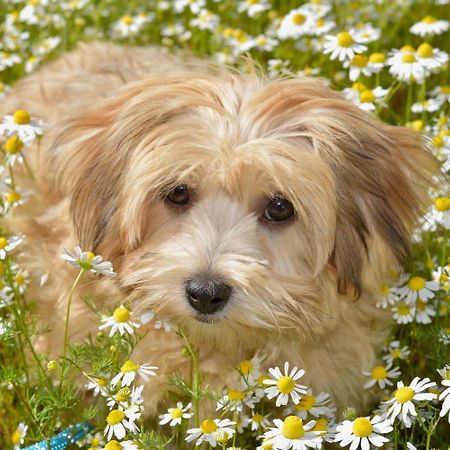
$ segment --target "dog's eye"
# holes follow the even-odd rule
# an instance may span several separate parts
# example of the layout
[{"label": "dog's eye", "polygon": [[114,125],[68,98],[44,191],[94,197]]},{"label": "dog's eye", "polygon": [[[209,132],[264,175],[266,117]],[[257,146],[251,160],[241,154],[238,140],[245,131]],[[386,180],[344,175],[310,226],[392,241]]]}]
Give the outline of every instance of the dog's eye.
[{"label": "dog's eye", "polygon": [[265,209],[264,214],[265,218],[273,222],[281,222],[285,221],[290,218],[294,215],[294,210],[293,206],[287,199],[280,197],[276,197],[272,199]]},{"label": "dog's eye", "polygon": [[182,185],[178,185],[168,194],[167,199],[171,202],[177,205],[186,205],[190,200],[189,189],[187,185],[185,184],[180,184]]}]

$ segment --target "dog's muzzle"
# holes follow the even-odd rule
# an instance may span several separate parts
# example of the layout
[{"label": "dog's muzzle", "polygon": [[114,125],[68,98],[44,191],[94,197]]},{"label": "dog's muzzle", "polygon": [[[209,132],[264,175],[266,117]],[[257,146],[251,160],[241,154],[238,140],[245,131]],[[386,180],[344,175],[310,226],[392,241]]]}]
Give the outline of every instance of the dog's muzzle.
[{"label": "dog's muzzle", "polygon": [[193,308],[202,314],[213,314],[223,309],[229,300],[233,289],[222,281],[210,279],[200,276],[187,280],[185,283],[185,291],[188,302]]}]

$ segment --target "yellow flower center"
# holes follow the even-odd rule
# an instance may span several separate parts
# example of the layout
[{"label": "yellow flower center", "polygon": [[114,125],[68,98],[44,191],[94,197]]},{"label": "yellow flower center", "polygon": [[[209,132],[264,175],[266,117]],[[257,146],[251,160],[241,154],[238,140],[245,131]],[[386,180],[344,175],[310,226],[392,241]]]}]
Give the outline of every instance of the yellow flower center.
[{"label": "yellow flower center", "polygon": [[386,378],[387,376],[387,372],[384,366],[375,366],[377,367],[373,368],[371,373],[374,380],[382,380]]},{"label": "yellow flower center", "polygon": [[111,440],[105,445],[104,450],[121,450],[122,448],[121,444],[117,441],[115,440]]},{"label": "yellow flower center", "polygon": [[16,110],[13,115],[13,121],[17,124],[21,125],[30,123],[30,116],[28,112],[24,110]]},{"label": "yellow flower center", "polygon": [[288,416],[284,421],[282,427],[281,433],[286,439],[290,439],[292,440],[301,438],[304,435],[303,420],[296,416]]},{"label": "yellow flower center", "polygon": [[108,425],[114,425],[118,424],[125,418],[125,414],[123,411],[115,409],[116,410],[112,410],[108,415],[106,420],[107,420]]},{"label": "yellow flower center", "polygon": [[352,84],[352,89],[360,93],[361,93],[367,89],[365,85],[363,83],[359,82],[356,82]]},{"label": "yellow flower center", "polygon": [[200,430],[201,430],[203,434],[210,434],[216,431],[217,429],[217,424],[211,419],[205,419],[200,425]]},{"label": "yellow flower center", "polygon": [[316,27],[319,28],[325,25],[325,20],[323,18],[319,18],[316,22]]},{"label": "yellow flower center", "polygon": [[86,262],[90,262],[94,259],[95,255],[93,252],[87,251],[89,252],[85,252],[86,254]]},{"label": "yellow flower center", "polygon": [[448,85],[442,85],[444,86],[440,86],[439,89],[442,94],[448,94],[446,95],[450,94],[450,86]]},{"label": "yellow flower center", "polygon": [[271,442],[271,439],[264,439],[261,445],[262,449],[265,450],[270,450],[274,447],[273,446]]},{"label": "yellow flower center", "polygon": [[303,24],[305,22],[306,18],[303,14],[298,13],[294,15],[293,14],[292,21],[294,24],[299,25]]},{"label": "yellow flower center", "polygon": [[430,44],[426,43],[424,43],[420,45],[417,50],[418,55],[423,58],[430,58],[433,54],[433,48]]},{"label": "yellow flower center", "polygon": [[23,147],[23,143],[17,136],[13,136],[9,138],[8,138],[6,142],[5,143],[5,151],[11,154],[15,154],[21,151]]},{"label": "yellow flower center", "polygon": [[422,120],[418,119],[419,120],[415,120],[410,123],[409,126],[413,129],[417,131],[420,131],[424,129],[424,123]]},{"label": "yellow flower center", "polygon": [[414,55],[409,53],[402,55],[402,62],[405,63],[412,63],[416,62],[416,59]]},{"label": "yellow flower center", "polygon": [[361,103],[370,103],[374,101],[375,100],[375,96],[371,90],[364,90],[360,95],[360,99]]},{"label": "yellow flower center", "polygon": [[19,192],[15,191],[12,191],[8,193],[6,197],[8,203],[12,203],[10,204],[17,202],[21,200],[21,195]]},{"label": "yellow flower center", "polygon": [[313,396],[307,395],[303,397],[302,397],[298,404],[296,405],[296,409],[300,411],[307,411],[311,409],[316,403],[316,398]]},{"label": "yellow flower center", "polygon": [[385,59],[385,55],[382,53],[381,53],[375,52],[377,53],[372,53],[369,57],[369,62],[372,63],[384,63]]},{"label": "yellow flower center", "polygon": [[16,445],[20,443],[21,439],[21,435],[20,431],[17,430],[13,432],[11,436],[11,441],[13,445]]},{"label": "yellow flower center", "polygon": [[450,198],[448,197],[440,197],[436,199],[435,200],[435,206],[437,210],[442,212],[446,211],[450,209]]},{"label": "yellow flower center", "polygon": [[318,418],[320,419],[317,419],[316,423],[312,429],[310,430],[313,431],[319,431],[323,432],[327,431],[328,427],[328,423],[327,419],[323,418]]},{"label": "yellow flower center", "polygon": [[404,316],[409,314],[411,310],[409,305],[403,302],[399,302],[397,306],[397,310],[399,315]]},{"label": "yellow flower center", "polygon": [[233,401],[238,401],[242,400],[245,396],[245,393],[241,391],[237,390],[230,390],[228,393],[228,398]]},{"label": "yellow flower center", "polygon": [[98,447],[100,444],[100,440],[98,438],[94,437],[93,437],[91,441],[91,446],[94,447]]},{"label": "yellow flower center", "polygon": [[418,311],[422,312],[425,311],[426,307],[426,303],[419,299],[418,298],[416,306]]},{"label": "yellow flower center", "polygon": [[415,291],[418,291],[424,288],[426,280],[424,278],[418,277],[413,277],[409,280],[408,285],[408,286],[411,290]]},{"label": "yellow flower center", "polygon": [[123,365],[121,368],[121,372],[123,373],[134,372],[138,370],[139,366],[140,365],[131,360],[127,360]]},{"label": "yellow flower center", "polygon": [[264,386],[264,381],[270,379],[270,377],[266,374],[262,375],[258,378],[258,383],[260,386]]},{"label": "yellow flower center", "polygon": [[422,23],[431,24],[437,21],[436,20],[434,17],[433,17],[429,15],[427,16],[425,16],[421,21]]},{"label": "yellow flower center", "polygon": [[98,379],[96,376],[95,381],[98,386],[103,387],[107,385],[107,381],[106,378],[102,377],[98,377]]},{"label": "yellow flower center", "polygon": [[401,356],[401,350],[399,349],[395,349],[391,351],[390,354],[393,358],[400,358]]},{"label": "yellow flower center", "polygon": [[397,401],[402,404],[412,400],[414,396],[414,392],[412,388],[411,388],[407,386],[400,388],[395,391],[394,395]]},{"label": "yellow flower center", "polygon": [[15,280],[18,285],[22,285],[25,281],[25,277],[21,274],[18,274],[15,276]]},{"label": "yellow flower center", "polygon": [[180,408],[173,408],[170,413],[170,415],[173,419],[177,419],[182,417],[183,413],[182,409]]},{"label": "yellow flower center", "polygon": [[365,55],[355,55],[353,59],[352,60],[352,65],[358,67],[366,67],[368,59]]},{"label": "yellow flower center", "polygon": [[382,285],[380,288],[380,292],[383,297],[387,296],[388,295],[390,291],[390,287],[387,285]]},{"label": "yellow flower center", "polygon": [[352,45],[353,41],[353,39],[349,33],[347,32],[342,32],[337,34],[337,43],[339,47],[343,47],[346,48]]},{"label": "yellow flower center", "polygon": [[121,22],[126,25],[130,25],[133,23],[133,19],[132,16],[128,15],[126,15],[122,17]]},{"label": "yellow flower center", "polygon": [[415,52],[415,48],[408,44],[408,45],[403,46],[400,50],[403,52],[411,52],[411,53]]},{"label": "yellow flower center", "polygon": [[256,414],[252,416],[251,420],[256,423],[261,423],[264,417],[263,416],[259,414]]},{"label": "yellow flower center", "polygon": [[369,436],[372,432],[373,430],[372,425],[368,419],[364,417],[359,417],[353,421],[352,430],[353,434],[359,437],[365,437]]},{"label": "yellow flower center", "polygon": [[239,363],[239,368],[242,374],[246,376],[247,376],[252,372],[253,368],[252,362],[248,360],[244,360]]},{"label": "yellow flower center", "polygon": [[443,137],[439,135],[432,137],[432,144],[435,148],[439,148],[443,147],[444,143]]},{"label": "yellow flower center", "polygon": [[219,444],[223,444],[223,443],[227,442],[230,436],[229,435],[226,431],[222,430],[220,430],[216,432],[215,431],[214,436],[216,440]]},{"label": "yellow flower center", "polygon": [[130,318],[130,314],[128,310],[128,309],[123,306],[122,306],[114,310],[113,316],[114,320],[119,323],[127,322]]},{"label": "yellow flower center", "polygon": [[280,392],[284,394],[288,394],[293,391],[293,390],[295,386],[295,382],[291,377],[287,376],[283,376],[281,377],[280,377],[277,383],[278,388]]},{"label": "yellow flower center", "polygon": [[6,238],[2,237],[0,237],[0,249],[1,249],[5,248],[8,244],[8,242]]}]

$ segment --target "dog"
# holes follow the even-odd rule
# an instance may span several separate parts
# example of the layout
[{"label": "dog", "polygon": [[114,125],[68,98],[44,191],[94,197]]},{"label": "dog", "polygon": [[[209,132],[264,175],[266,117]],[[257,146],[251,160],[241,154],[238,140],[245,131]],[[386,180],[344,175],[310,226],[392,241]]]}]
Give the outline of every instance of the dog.
[{"label": "dog", "polygon": [[[113,279],[85,275],[79,287],[71,310],[70,339],[74,343],[98,331],[98,319],[80,298],[91,292],[100,311],[128,302],[137,313],[149,310],[183,328],[200,351],[201,368],[209,374],[208,383],[217,390],[226,387],[234,367],[257,352],[265,353],[265,368],[288,361],[305,369],[304,384],[330,394],[338,407],[363,407],[369,396],[362,388],[364,370],[371,370],[389,329],[389,315],[375,306],[382,284],[407,261],[411,234],[424,206],[428,205],[428,190],[436,167],[419,134],[409,129],[389,125],[358,109],[318,79],[301,77],[270,80],[254,67],[246,73],[211,66],[205,62],[170,55],[158,48],[134,48],[105,43],[87,43],[18,82],[1,107],[4,114],[23,108],[47,124],[40,146],[27,151],[36,178],[20,182],[36,192],[32,202],[16,212],[11,226],[26,236],[20,259],[32,273],[49,272],[48,281],[43,287],[32,281],[28,298],[37,300],[40,321],[51,329],[36,343],[42,351],[60,355],[68,292],[77,273],[59,257],[64,249],[78,245],[111,261],[118,275]],[[165,390],[165,380],[173,371],[188,372],[178,336],[148,327],[148,334],[138,345],[133,359],[161,367],[145,397],[147,410],[154,411]]]}]

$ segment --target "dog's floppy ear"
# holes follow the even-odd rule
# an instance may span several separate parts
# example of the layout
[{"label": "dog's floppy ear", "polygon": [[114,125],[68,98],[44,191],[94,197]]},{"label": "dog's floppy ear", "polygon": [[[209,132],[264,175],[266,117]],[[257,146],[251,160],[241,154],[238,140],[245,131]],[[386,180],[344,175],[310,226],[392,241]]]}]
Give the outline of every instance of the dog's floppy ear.
[{"label": "dog's floppy ear", "polygon": [[[329,165],[334,175],[336,185],[337,211],[335,243],[330,262],[336,273],[339,294],[354,293],[356,297],[360,295],[362,273],[366,260],[373,264],[404,264],[408,259],[411,233],[424,206],[429,202],[428,191],[433,175],[438,173],[437,163],[425,147],[423,137],[417,132],[404,128],[391,126],[383,123],[367,113],[341,99],[320,99],[305,103],[303,125],[312,139],[314,148]],[[375,247],[379,253],[382,246],[383,260],[376,262]]]},{"label": "dog's floppy ear", "polygon": [[[126,171],[128,159],[131,155],[127,150],[138,144],[139,132],[145,132],[145,129],[135,130],[130,123],[128,128],[119,128],[123,107],[142,90],[139,86],[134,86],[109,99],[100,102],[81,115],[66,119],[49,155],[51,166],[55,172],[56,188],[69,198],[70,210],[77,241],[83,249],[99,253],[112,260],[121,253],[121,245],[118,233],[119,225],[118,209],[122,178]],[[111,237],[107,246],[101,246],[107,237]]]}]

